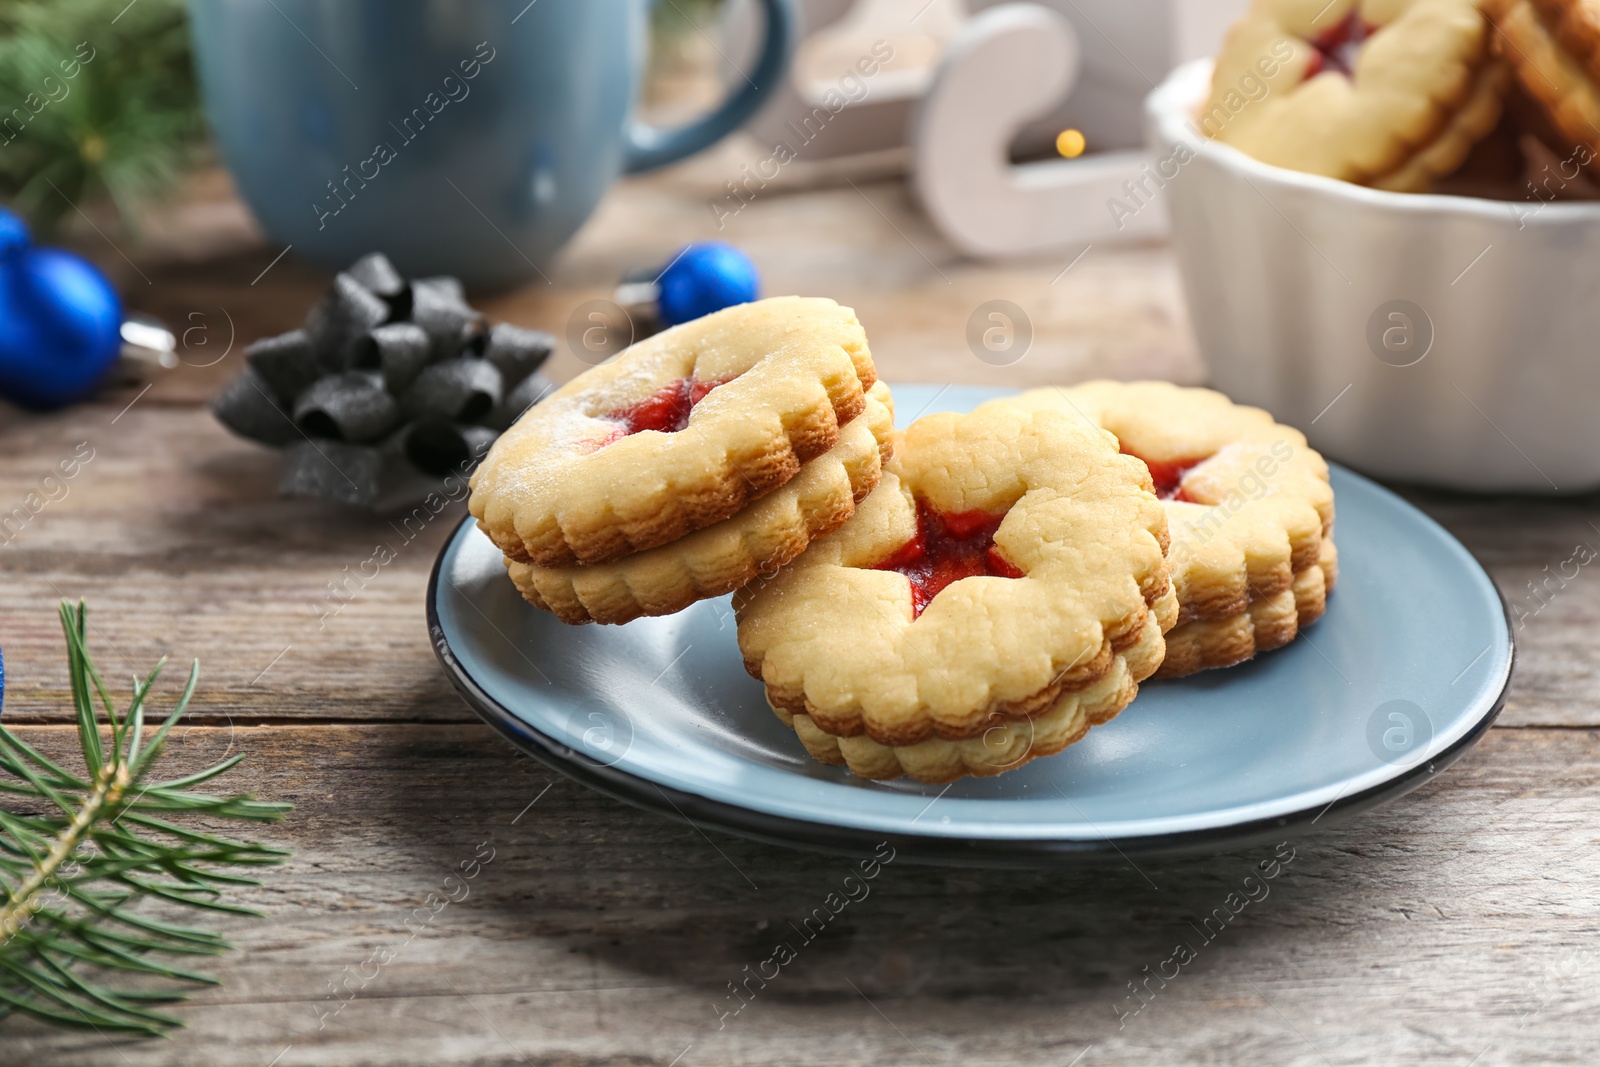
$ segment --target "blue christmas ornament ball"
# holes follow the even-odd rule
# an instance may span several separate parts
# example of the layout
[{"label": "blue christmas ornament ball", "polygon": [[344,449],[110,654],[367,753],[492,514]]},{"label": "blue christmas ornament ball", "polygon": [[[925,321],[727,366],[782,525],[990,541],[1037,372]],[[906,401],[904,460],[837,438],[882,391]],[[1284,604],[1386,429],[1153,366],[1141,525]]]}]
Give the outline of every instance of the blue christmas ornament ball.
[{"label": "blue christmas ornament ball", "polygon": [[724,242],[704,242],[690,245],[679,254],[659,278],[658,311],[664,325],[671,326],[686,322],[725,308],[758,299],[760,291],[760,280],[754,265],[744,253]]},{"label": "blue christmas ornament ball", "polygon": [[0,207],[0,397],[33,409],[57,408],[85,398],[112,366],[120,352],[123,311],[117,294],[102,273],[85,259],[64,250],[31,246],[25,225],[12,213]]},{"label": "blue christmas ornament ball", "polygon": [[8,259],[11,255],[26,249],[32,242],[25,223],[20,217],[0,206],[0,260]]}]

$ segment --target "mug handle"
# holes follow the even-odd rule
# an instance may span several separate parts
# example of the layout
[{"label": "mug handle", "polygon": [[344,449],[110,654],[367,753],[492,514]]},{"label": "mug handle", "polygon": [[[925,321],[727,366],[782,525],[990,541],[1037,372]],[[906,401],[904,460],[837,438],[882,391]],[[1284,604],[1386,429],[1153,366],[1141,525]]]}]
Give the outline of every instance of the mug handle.
[{"label": "mug handle", "polygon": [[796,19],[791,0],[761,0],[764,16],[764,41],[756,67],[743,86],[709,114],[687,125],[664,129],[633,122],[626,133],[624,173],[636,173],[654,169],[683,158],[708,147],[742,125],[768,97],[786,73],[795,31]]}]

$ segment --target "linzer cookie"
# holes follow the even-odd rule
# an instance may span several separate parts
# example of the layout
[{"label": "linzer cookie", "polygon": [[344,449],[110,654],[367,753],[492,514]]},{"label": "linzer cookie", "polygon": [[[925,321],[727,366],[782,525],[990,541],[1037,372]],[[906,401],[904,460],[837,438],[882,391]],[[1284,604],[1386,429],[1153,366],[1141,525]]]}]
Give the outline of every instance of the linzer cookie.
[{"label": "linzer cookie", "polygon": [[1212,94],[1197,122],[1205,134],[1273,165],[1396,191],[1422,191],[1436,178],[1455,170],[1498,121],[1509,75],[1491,47],[1489,25],[1474,0],[1255,0],[1247,14],[1231,29],[1215,66]]},{"label": "linzer cookie", "polygon": [[798,475],[736,515],[663,546],[608,563],[553,568],[508,560],[509,574],[526,599],[569,623],[624,623],[638,617],[672,614],[699,600],[726,594],[763,574],[770,574],[800,554],[812,540],[836,529],[854,513],[856,506],[880,481],[883,457],[892,444],[893,414],[888,388],[880,381],[867,393],[865,412],[845,425],[834,447],[803,465]]},{"label": "linzer cookie", "polygon": [[498,440],[474,475],[470,508],[480,527],[511,560],[552,568],[604,563],[656,548],[727,519],[795,477],[806,463],[838,445],[843,427],[862,413],[876,376],[864,333],[853,312],[827,299],[784,297],[733,307],[655,335],[580,376],[531,409]]},{"label": "linzer cookie", "polygon": [[1496,46],[1515,74],[1516,83],[1535,112],[1528,124],[1575,175],[1578,166],[1600,179],[1600,26],[1600,4],[1590,0],[1483,0],[1483,5],[1497,31]]},{"label": "linzer cookie", "polygon": [[1207,669],[1231,666],[1291,642],[1304,628],[1323,614],[1327,597],[1337,577],[1337,558],[1332,539],[1326,541],[1315,565],[1295,573],[1289,589],[1272,595],[1252,595],[1244,612],[1220,618],[1194,618],[1175,627],[1168,637],[1167,653],[1157,677],[1179,677]]},{"label": "linzer cookie", "polygon": [[1161,382],[1122,383],[1101,381],[1064,389],[1038,389],[1001,403],[1029,409],[1067,412],[1116,435],[1124,452],[1145,460],[1167,512],[1171,541],[1170,566],[1179,606],[1178,624],[1167,636],[1167,653],[1157,676],[1176,677],[1207,668],[1228,666],[1291,642],[1302,628],[1321,616],[1337,573],[1332,534],[1335,506],[1326,463],[1297,430],[1280,424],[1260,409],[1236,405],[1220,393]]},{"label": "linzer cookie", "polygon": [[1123,709],[1162,660],[1163,634],[1178,615],[1166,565],[1166,518],[1144,463],[1119,453],[1113,436],[1070,414],[993,401],[966,415],[928,415],[898,437],[882,482],[838,531],[818,541],[774,578],[749,585],[735,597],[739,641],[747,670],[765,683],[768,700],[813,756],[871,778],[913,777],[929,783],[999,773],[1061,750]]}]

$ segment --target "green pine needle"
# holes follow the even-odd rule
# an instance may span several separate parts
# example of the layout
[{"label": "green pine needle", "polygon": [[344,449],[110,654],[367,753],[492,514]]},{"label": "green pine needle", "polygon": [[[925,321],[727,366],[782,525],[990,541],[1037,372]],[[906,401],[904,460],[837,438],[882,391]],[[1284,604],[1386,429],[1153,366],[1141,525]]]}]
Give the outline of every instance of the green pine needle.
[{"label": "green pine needle", "polygon": [[133,230],[139,205],[171,189],[205,137],[193,68],[184,0],[0,0],[0,200],[29,217],[44,235],[79,208],[107,199],[115,205],[125,226]]},{"label": "green pine needle", "polygon": [[[235,767],[241,755],[206,770],[163,781],[145,781],[196,690],[198,663],[193,666],[181,696],[160,727],[146,741],[144,727],[147,700],[162,666],[133,681],[133,698],[120,713],[88,654],[86,609],[82,602],[60,607],[84,770],[75,772],[46,757],[0,724],[0,743],[0,793],[33,799],[25,812],[0,806],[0,1016],[16,1011],[57,1025],[157,1036],[182,1022],[149,1006],[185,999],[172,983],[217,984],[211,976],[176,965],[172,957],[219,955],[231,946],[217,933],[164,920],[135,909],[146,899],[204,914],[261,915],[227,900],[229,888],[260,884],[232,870],[281,864],[290,854],[284,850],[232,839],[170,821],[168,815],[269,822],[282,819],[292,806],[258,801],[248,795],[219,796],[189,791]],[[142,975],[142,983],[123,988],[121,980]]]}]

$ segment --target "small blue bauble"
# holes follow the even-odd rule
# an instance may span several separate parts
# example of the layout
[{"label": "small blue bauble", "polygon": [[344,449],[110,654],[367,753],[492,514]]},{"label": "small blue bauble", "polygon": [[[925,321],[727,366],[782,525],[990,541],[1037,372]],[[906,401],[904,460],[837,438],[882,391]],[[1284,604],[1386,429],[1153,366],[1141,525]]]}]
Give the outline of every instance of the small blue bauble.
[{"label": "small blue bauble", "polygon": [[727,307],[752,301],[760,296],[760,280],[753,263],[739,250],[723,242],[704,242],[690,245],[681,252],[659,278],[658,312],[663,325],[672,326],[695,319]]},{"label": "small blue bauble", "polygon": [[116,293],[102,273],[85,259],[63,250],[31,247],[25,225],[13,214],[0,207],[0,396],[28,408],[51,410],[87,397],[117,359],[121,345],[122,307]]},{"label": "small blue bauble", "polygon": [[0,260],[8,259],[11,255],[24,250],[31,244],[31,239],[25,223],[18,216],[0,206]]}]

